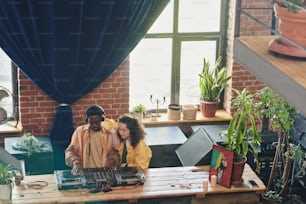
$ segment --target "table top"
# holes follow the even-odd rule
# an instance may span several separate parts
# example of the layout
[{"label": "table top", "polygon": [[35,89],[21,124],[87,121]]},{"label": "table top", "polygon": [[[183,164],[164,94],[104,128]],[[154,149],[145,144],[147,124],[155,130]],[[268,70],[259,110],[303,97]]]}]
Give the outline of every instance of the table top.
[{"label": "table top", "polygon": [[[243,176],[245,182],[244,186],[227,188],[219,185],[213,188],[209,182],[208,188],[203,188],[203,183],[204,179],[208,179],[209,173],[209,166],[185,167],[150,168],[145,174],[146,178],[144,185],[117,187],[113,187],[111,191],[106,193],[102,192],[96,193],[89,193],[87,189],[62,190],[58,190],[55,179],[54,174],[26,176],[20,185],[14,187],[12,204],[39,203],[72,203],[96,201],[104,201],[121,200],[136,201],[140,199],[169,197],[190,196],[204,197],[209,194],[237,193],[248,192],[260,194],[267,188],[250,167],[250,166],[246,164]],[[48,185],[39,189],[30,188],[30,182],[39,181],[47,182]],[[247,184],[247,180],[254,180],[258,185],[258,187],[252,187]]]},{"label": "table top", "polygon": [[149,146],[160,145],[182,144],[186,141],[187,141],[187,139],[183,132],[182,132],[178,126],[166,126],[164,127],[146,127],[145,130],[147,134],[146,137],[146,141]]}]

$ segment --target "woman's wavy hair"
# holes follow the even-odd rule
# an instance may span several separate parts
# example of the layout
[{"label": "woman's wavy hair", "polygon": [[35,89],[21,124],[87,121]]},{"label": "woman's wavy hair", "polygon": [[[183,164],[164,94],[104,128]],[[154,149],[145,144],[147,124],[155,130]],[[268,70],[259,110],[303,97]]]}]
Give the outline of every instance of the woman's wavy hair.
[{"label": "woman's wavy hair", "polygon": [[[120,116],[118,120],[118,123],[125,123],[130,132],[131,141],[131,145],[134,147],[138,144],[140,140],[144,138],[146,134],[144,128],[143,124],[139,122],[139,120],[134,117],[133,116],[128,114],[123,114],[125,115]],[[119,132],[119,130],[118,129],[117,133],[119,137],[120,141],[123,141]]]}]

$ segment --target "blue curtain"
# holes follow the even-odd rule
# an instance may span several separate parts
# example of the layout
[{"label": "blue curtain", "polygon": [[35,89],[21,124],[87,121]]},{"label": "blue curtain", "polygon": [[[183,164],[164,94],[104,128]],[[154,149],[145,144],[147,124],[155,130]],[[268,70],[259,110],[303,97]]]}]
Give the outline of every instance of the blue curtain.
[{"label": "blue curtain", "polygon": [[61,144],[63,148],[69,143],[73,128],[72,111],[70,105],[75,102],[98,85],[112,73],[128,55],[147,31],[157,17],[170,0],[53,0],[24,0],[20,1],[8,0],[1,0],[0,7],[0,46],[27,77],[50,97],[59,103],[50,133],[50,138],[54,143]]}]

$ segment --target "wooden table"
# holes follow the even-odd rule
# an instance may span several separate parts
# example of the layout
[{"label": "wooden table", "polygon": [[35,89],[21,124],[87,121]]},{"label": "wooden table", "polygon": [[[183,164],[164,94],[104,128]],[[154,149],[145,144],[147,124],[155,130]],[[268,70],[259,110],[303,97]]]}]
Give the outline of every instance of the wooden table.
[{"label": "wooden table", "polygon": [[[209,166],[193,167],[179,167],[157,168],[150,168],[146,173],[146,180],[144,184],[139,186],[117,187],[110,192],[88,193],[86,189],[66,190],[57,190],[54,174],[26,176],[21,185],[14,187],[12,204],[39,203],[82,203],[92,201],[111,201],[111,203],[123,202],[156,203],[156,199],[164,199],[171,203],[171,199],[175,199],[195,204],[203,202],[208,203],[258,203],[260,195],[266,188],[263,183],[246,163],[245,170],[243,176],[245,182],[244,186],[227,188],[219,185],[215,187],[211,187],[210,182],[207,189],[203,189],[203,180],[208,178],[208,174]],[[44,181],[48,182],[48,186],[38,189],[33,189],[28,187],[29,182]],[[259,187],[252,187],[248,186],[246,181],[251,179],[255,180]]]}]

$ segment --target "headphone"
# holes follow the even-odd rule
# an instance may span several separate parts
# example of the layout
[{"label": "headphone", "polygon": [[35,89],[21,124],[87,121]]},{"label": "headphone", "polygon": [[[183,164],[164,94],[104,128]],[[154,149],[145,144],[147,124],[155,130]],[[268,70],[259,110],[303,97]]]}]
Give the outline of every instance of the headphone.
[{"label": "headphone", "polygon": [[105,119],[105,113],[104,109],[100,106],[96,105],[91,105],[93,106],[88,107],[85,113],[85,119],[86,123],[88,123],[89,117],[93,115],[99,115],[101,117],[101,121],[104,121]]}]

